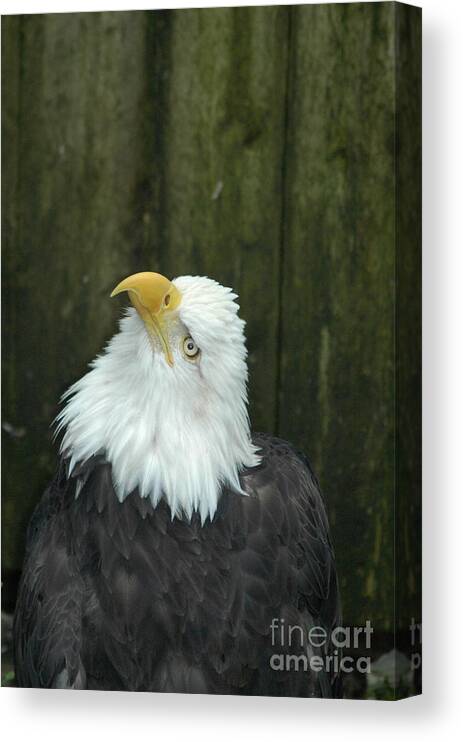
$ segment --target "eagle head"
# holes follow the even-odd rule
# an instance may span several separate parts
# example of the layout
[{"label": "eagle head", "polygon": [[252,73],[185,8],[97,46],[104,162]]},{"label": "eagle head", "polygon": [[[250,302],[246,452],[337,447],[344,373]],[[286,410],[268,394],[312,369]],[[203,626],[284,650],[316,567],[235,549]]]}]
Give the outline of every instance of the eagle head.
[{"label": "eagle head", "polygon": [[150,499],[154,506],[165,497],[173,517],[191,517],[197,510],[203,522],[214,515],[223,486],[243,494],[239,476],[241,469],[259,464],[258,452],[251,439],[247,405],[247,355],[244,332],[245,323],[238,315],[237,295],[210,278],[185,276],[170,280],[158,273],[143,272],[127,277],[116,286],[111,296],[127,292],[132,305],[121,320],[119,332],[110,340],[103,353],[92,362],[90,370],[64,394],[65,406],[58,416],[58,430],[64,431],[60,452],[70,461],[69,469],[95,455],[102,455],[111,463],[114,490],[121,501],[134,492]]}]

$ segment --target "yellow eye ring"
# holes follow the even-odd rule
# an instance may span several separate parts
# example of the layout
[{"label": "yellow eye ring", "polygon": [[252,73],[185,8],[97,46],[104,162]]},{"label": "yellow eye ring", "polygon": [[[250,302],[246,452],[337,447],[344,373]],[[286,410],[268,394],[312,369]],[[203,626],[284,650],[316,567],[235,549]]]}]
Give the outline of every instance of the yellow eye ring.
[{"label": "yellow eye ring", "polygon": [[185,355],[189,360],[193,360],[198,356],[200,351],[198,347],[191,336],[186,336],[183,341],[183,351]]}]

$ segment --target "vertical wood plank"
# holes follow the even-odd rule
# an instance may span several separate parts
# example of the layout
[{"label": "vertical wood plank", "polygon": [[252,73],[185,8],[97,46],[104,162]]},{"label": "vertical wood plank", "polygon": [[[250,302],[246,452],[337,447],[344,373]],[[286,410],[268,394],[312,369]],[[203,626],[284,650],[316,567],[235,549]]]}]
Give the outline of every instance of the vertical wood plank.
[{"label": "vertical wood plank", "polygon": [[147,47],[146,13],[107,13],[26,16],[3,20],[4,36],[5,107],[4,153],[6,149],[4,191],[7,208],[4,237],[4,415],[3,446],[5,466],[3,470],[4,518],[7,536],[3,541],[5,567],[20,567],[26,524],[31,511],[56,463],[56,451],[51,444],[50,424],[57,411],[58,398],[68,385],[80,375],[113,330],[119,308],[109,301],[109,293],[116,280],[131,268],[134,250],[143,248],[143,181],[145,157],[143,141],[147,83],[146,70]]},{"label": "vertical wood plank", "polygon": [[394,226],[395,202],[394,155],[394,24],[393,3],[298,6],[292,9],[288,143],[286,177],[281,376],[279,408],[279,433],[305,449],[313,462],[327,498],[333,528],[346,621],[354,623],[374,615],[377,630],[391,630],[393,616],[394,369]]},{"label": "vertical wood plank", "polygon": [[170,276],[192,273],[206,275],[234,288],[240,296],[241,315],[246,319],[249,351],[251,418],[255,428],[273,430],[275,426],[278,353],[277,331],[279,307],[279,264],[282,202],[282,167],[284,143],[288,14],[285,8],[223,8],[219,9],[178,11],[170,15],[168,67],[163,71],[164,91],[160,95],[164,108],[161,126],[162,158],[156,181],[162,204],[158,212],[162,227],[157,233],[161,251],[161,270]]}]

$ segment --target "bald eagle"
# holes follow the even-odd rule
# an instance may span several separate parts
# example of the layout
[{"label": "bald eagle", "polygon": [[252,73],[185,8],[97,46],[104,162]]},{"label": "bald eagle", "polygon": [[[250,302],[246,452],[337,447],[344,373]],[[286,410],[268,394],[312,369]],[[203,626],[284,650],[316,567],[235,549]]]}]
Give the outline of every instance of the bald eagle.
[{"label": "bald eagle", "polygon": [[186,276],[171,281],[157,273],[145,272],[128,277],[115,288],[111,296],[127,291],[133,306],[126,310],[118,331],[84,376],[67,391],[57,422],[61,443],[57,472],[34,513],[28,530],[25,562],[17,602],[14,627],[17,683],[27,687],[331,697],[340,695],[340,680],[331,636],[340,621],[338,585],[328,523],[319,485],[306,457],[282,440],[262,434],[251,434],[247,410],[247,371],[244,323],[239,317],[235,294],[209,278]]}]

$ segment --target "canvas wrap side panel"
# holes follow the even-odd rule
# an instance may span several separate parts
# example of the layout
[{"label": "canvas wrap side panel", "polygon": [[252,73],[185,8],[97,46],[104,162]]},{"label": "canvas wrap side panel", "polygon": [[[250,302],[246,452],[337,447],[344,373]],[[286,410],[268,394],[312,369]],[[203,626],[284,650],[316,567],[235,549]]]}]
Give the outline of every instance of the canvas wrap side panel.
[{"label": "canvas wrap side panel", "polygon": [[395,520],[397,549],[395,584],[397,647],[408,657],[415,672],[415,688],[419,690],[421,682],[421,390],[421,123],[421,8],[396,4],[397,131],[396,148],[397,174],[397,297],[396,330],[397,447]]}]

